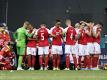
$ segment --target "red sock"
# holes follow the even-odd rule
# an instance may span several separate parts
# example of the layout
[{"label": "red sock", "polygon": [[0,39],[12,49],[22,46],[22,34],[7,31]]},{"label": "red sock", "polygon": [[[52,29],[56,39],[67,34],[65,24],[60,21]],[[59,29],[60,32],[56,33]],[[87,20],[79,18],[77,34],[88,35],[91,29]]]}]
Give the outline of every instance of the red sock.
[{"label": "red sock", "polygon": [[77,58],[75,57],[73,57],[74,63],[75,68],[77,68]]},{"label": "red sock", "polygon": [[69,55],[66,55],[66,68],[70,68],[70,60]]},{"label": "red sock", "polygon": [[22,58],[23,56],[22,60],[22,62],[23,64],[27,55],[23,55]]},{"label": "red sock", "polygon": [[93,69],[95,67],[97,67],[98,63],[98,59],[100,58],[96,57],[93,57],[92,61],[92,65]]},{"label": "red sock", "polygon": [[53,67],[56,67],[56,57],[57,56],[53,55]]},{"label": "red sock", "polygon": [[57,68],[59,68],[60,62],[60,55],[57,55]]},{"label": "red sock", "polygon": [[90,56],[87,56],[86,62],[87,64],[87,66],[90,70],[91,66],[91,61]]},{"label": "red sock", "polygon": [[31,57],[31,55],[29,55],[28,58],[28,64],[30,68],[32,65],[31,60],[32,62]]},{"label": "red sock", "polygon": [[35,65],[35,56],[32,55],[32,67],[36,66]]},{"label": "red sock", "polygon": [[81,68],[81,60],[82,56],[79,56],[78,60],[78,64],[80,65]]},{"label": "red sock", "polygon": [[84,60],[83,67],[86,68],[87,66],[87,56],[84,56]]},{"label": "red sock", "polygon": [[41,56],[39,56],[39,62],[41,68],[43,65],[43,57]]},{"label": "red sock", "polygon": [[46,55],[45,58],[45,67],[49,66],[48,65],[48,55]]}]

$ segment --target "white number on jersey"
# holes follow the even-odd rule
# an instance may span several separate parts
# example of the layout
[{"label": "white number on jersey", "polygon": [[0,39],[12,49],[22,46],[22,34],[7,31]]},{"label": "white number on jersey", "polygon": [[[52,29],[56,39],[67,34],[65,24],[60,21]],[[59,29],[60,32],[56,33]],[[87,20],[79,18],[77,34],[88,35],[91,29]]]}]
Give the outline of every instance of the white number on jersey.
[{"label": "white number on jersey", "polygon": [[41,40],[44,40],[44,33],[41,33]]}]

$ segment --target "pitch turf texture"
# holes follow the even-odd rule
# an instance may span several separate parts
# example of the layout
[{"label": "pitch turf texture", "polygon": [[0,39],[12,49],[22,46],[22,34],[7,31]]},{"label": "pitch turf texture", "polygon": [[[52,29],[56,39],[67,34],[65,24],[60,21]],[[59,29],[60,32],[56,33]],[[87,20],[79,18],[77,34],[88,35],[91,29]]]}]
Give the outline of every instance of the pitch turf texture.
[{"label": "pitch turf texture", "polygon": [[42,71],[37,70],[33,71],[12,71],[14,72],[6,71],[0,71],[0,80],[107,80],[107,70],[103,71],[105,70],[95,71],[72,71],[74,70],[70,71],[63,71],[65,70],[55,71],[50,70],[48,71]]}]

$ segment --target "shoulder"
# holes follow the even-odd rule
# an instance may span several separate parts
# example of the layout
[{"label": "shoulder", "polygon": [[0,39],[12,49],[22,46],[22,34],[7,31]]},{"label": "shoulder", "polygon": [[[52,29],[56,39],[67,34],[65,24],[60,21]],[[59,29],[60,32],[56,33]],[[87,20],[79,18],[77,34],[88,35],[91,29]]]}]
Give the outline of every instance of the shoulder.
[{"label": "shoulder", "polygon": [[67,32],[68,28],[67,26],[65,29],[62,30],[65,32]]},{"label": "shoulder", "polygon": [[53,31],[55,28],[55,26],[51,28],[50,31]]},{"label": "shoulder", "polygon": [[63,27],[59,27],[59,28],[63,30]]}]

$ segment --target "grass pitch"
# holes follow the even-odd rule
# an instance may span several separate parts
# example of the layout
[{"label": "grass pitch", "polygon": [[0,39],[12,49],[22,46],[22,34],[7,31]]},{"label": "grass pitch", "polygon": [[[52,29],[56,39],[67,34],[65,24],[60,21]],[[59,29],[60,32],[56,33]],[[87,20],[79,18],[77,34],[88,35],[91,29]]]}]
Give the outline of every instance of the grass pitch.
[{"label": "grass pitch", "polygon": [[25,71],[12,71],[14,72],[6,71],[0,71],[0,80],[107,80],[107,70],[103,71],[105,70],[95,71],[73,71],[75,70],[67,71],[62,70],[58,71],[54,71],[50,70],[46,71],[41,71],[37,70],[33,71],[29,71],[23,70]]}]

